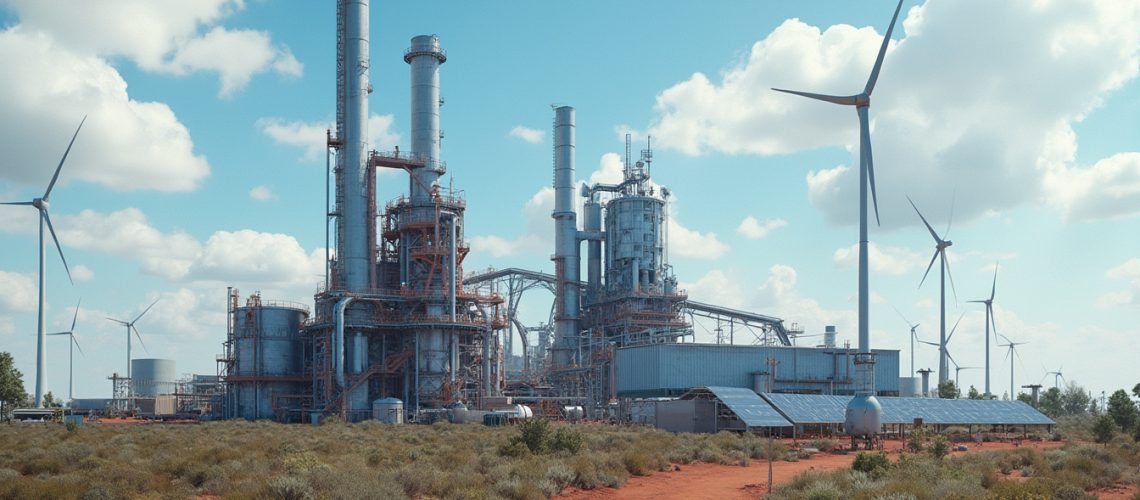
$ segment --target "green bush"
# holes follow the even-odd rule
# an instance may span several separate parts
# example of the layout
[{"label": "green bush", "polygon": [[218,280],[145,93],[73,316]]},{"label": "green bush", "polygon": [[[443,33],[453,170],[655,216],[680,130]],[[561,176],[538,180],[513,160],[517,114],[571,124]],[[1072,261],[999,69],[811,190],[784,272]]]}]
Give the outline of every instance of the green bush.
[{"label": "green bush", "polygon": [[581,433],[566,426],[561,426],[555,430],[550,438],[549,447],[553,452],[564,451],[572,454],[576,454],[581,450],[583,442],[583,438]]},{"label": "green bush", "polygon": [[948,440],[942,436],[937,436],[930,445],[929,450],[930,455],[936,458],[941,459],[950,453],[950,445]]},{"label": "green bush", "polygon": [[891,463],[885,452],[858,452],[851,469],[865,473],[873,477],[878,477],[891,467]]}]

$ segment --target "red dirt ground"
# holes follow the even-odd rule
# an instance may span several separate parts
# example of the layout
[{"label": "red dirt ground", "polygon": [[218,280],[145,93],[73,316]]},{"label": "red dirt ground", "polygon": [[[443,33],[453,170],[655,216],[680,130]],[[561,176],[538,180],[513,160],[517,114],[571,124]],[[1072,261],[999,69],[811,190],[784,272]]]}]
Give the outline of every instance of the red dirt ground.
[{"label": "red dirt ground", "polygon": [[[749,467],[700,463],[676,466],[674,471],[660,472],[647,476],[630,478],[620,489],[604,488],[591,490],[567,489],[558,498],[573,500],[592,499],[635,499],[658,500],[665,498],[684,498],[753,499],[761,497],[767,490],[767,461],[753,460]],[[810,459],[794,462],[778,461],[773,464],[774,484],[786,483],[799,474],[808,471],[825,471],[849,468],[855,457],[854,452],[844,455],[821,453]],[[1011,443],[990,442],[980,445],[969,443],[970,452],[1003,450],[1015,448]],[[886,441],[885,448],[893,458],[897,458],[903,446],[902,441]],[[1029,447],[1050,448],[1064,446],[1063,442],[1026,442],[1022,446]],[[1109,498],[1131,498],[1125,496]],[[968,452],[954,452],[958,455]]]}]

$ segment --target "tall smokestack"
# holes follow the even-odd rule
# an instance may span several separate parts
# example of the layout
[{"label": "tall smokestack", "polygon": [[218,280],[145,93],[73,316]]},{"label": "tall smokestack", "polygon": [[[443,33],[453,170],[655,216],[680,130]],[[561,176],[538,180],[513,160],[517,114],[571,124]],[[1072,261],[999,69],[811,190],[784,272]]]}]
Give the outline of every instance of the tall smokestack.
[{"label": "tall smokestack", "polygon": [[371,287],[370,280],[373,253],[369,245],[369,225],[374,223],[369,213],[365,162],[368,149],[368,95],[371,91],[369,80],[369,8],[367,0],[339,0],[343,16],[340,20],[341,42],[338,65],[338,109],[338,134],[342,144],[337,160],[340,170],[338,191],[341,198],[338,202],[339,232],[337,257],[342,275],[341,283],[347,290],[363,290]]},{"label": "tall smokestack", "polygon": [[574,346],[579,333],[579,300],[580,260],[576,216],[574,208],[575,160],[575,109],[568,106],[555,108],[554,137],[554,173],[555,207],[552,216],[555,221],[555,263],[557,280],[556,287],[555,338],[552,353],[552,363],[555,368],[570,366]]},{"label": "tall smokestack", "polygon": [[447,60],[445,51],[441,48],[439,39],[434,35],[420,35],[412,38],[410,47],[405,51],[404,59],[411,67],[411,146],[413,155],[423,157],[426,161],[426,168],[412,170],[410,188],[411,198],[414,204],[420,204],[430,200],[430,188],[443,172],[440,156],[441,133],[440,128],[440,86],[439,67]]}]

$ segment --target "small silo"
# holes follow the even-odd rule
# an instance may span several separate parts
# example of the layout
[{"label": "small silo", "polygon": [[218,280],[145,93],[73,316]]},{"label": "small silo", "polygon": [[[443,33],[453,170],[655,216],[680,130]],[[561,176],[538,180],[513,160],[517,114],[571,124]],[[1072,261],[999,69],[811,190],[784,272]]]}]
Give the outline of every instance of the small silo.
[{"label": "small silo", "polygon": [[150,398],[160,395],[174,394],[176,390],[176,362],[171,359],[144,358],[131,360],[132,380],[131,379],[132,392],[135,397]]},{"label": "small silo", "polygon": [[248,300],[246,306],[235,308],[232,319],[235,355],[234,365],[228,377],[226,390],[230,391],[231,416],[253,420],[266,418],[284,420],[293,417],[300,420],[299,394],[303,393],[302,370],[303,353],[300,335],[301,325],[308,316],[308,310],[303,305],[277,302],[264,302],[256,295]]},{"label": "small silo", "polygon": [[373,402],[372,409],[374,419],[381,422],[391,424],[402,424],[404,412],[403,402],[396,398],[388,397],[386,398],[378,399]]}]

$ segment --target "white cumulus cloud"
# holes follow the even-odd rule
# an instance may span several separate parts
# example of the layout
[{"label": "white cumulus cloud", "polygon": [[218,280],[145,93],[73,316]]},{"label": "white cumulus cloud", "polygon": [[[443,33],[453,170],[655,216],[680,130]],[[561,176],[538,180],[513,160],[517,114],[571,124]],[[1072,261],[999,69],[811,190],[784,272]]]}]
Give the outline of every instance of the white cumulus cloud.
[{"label": "white cumulus cloud", "polygon": [[538,144],[544,141],[545,131],[531,128],[521,125],[517,125],[511,129],[508,134],[509,137],[517,138],[531,144]]},{"label": "white cumulus cloud", "polygon": [[[928,256],[922,252],[902,247],[885,246],[881,247],[871,241],[868,245],[868,263],[871,270],[877,273],[882,273],[894,275],[901,275],[916,271],[923,271],[928,262]],[[858,244],[838,249],[832,255],[835,263],[844,267],[853,268],[857,265],[858,257]]]},{"label": "white cumulus cloud", "polygon": [[249,193],[250,198],[256,201],[268,201],[273,199],[277,196],[273,192],[271,187],[266,185],[258,185],[251,189]]},{"label": "white cumulus cloud", "polygon": [[737,233],[746,238],[753,240],[757,240],[766,237],[771,231],[788,225],[785,220],[777,218],[772,218],[761,221],[751,215],[747,215],[737,227]]},{"label": "white cumulus cloud", "polygon": [[[917,201],[940,199],[948,188],[958,187],[957,217],[968,219],[1032,202],[1058,206],[1066,219],[1076,221],[1140,214],[1140,168],[1133,152],[1116,155],[1087,166],[1075,162],[1078,138],[1072,129],[1114,91],[1140,73],[1140,6],[1134,2],[1069,1],[1049,2],[1026,0],[1002,2],[932,0],[909,10],[888,51],[870,110],[877,182],[884,227],[915,224],[902,193],[909,193]],[[777,155],[827,146],[845,146],[852,155],[846,165],[817,165],[807,176],[809,199],[833,223],[855,223],[858,170],[850,168],[856,159],[858,129],[855,114],[843,107],[771,91],[771,87],[844,95],[861,90],[883,36],[872,28],[837,25],[821,29],[795,19],[786,21],[752,47],[747,57],[714,78],[699,72],[659,93],[649,131],[665,146],[692,155],[711,153]],[[945,219],[946,209],[926,215]],[[971,26],[967,36],[961,26]]]}]

